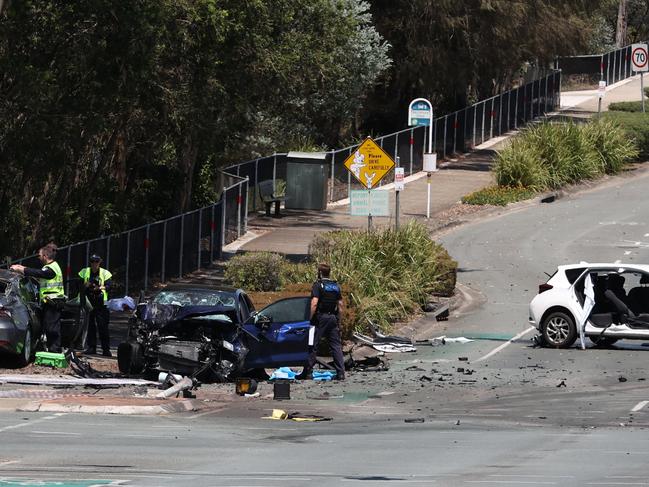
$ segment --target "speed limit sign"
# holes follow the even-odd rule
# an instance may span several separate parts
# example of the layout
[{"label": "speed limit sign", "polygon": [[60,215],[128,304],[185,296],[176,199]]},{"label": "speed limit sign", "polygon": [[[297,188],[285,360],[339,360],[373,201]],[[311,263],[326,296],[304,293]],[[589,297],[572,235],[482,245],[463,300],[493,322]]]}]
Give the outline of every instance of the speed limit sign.
[{"label": "speed limit sign", "polygon": [[647,44],[633,44],[631,47],[631,52],[632,70],[635,72],[645,72],[649,71],[649,56],[647,46]]}]

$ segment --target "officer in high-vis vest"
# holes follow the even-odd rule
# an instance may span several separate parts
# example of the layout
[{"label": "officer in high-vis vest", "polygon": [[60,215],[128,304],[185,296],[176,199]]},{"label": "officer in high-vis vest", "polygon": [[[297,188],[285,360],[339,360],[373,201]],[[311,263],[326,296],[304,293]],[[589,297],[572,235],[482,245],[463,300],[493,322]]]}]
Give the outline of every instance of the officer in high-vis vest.
[{"label": "officer in high-vis vest", "polygon": [[38,256],[43,265],[42,269],[30,268],[20,265],[11,265],[10,270],[29,277],[38,278],[42,313],[42,320],[46,335],[48,351],[61,353],[61,310],[65,296],[62,271],[55,259],[57,250],[56,244],[51,243],[39,249]]},{"label": "officer in high-vis vest", "polygon": [[343,303],[340,287],[336,281],[330,279],[330,265],[322,263],[318,267],[318,280],[312,285],[311,302],[311,322],[315,329],[315,336],[308,363],[298,378],[310,378],[313,367],[316,362],[318,345],[322,337],[327,337],[330,346],[336,372],[335,380],[345,380],[345,373],[339,318]]},{"label": "officer in high-vis vest", "polygon": [[79,272],[79,276],[83,282],[86,298],[92,306],[92,310],[89,314],[85,354],[96,354],[97,332],[98,332],[102,350],[102,355],[108,357],[112,356],[110,349],[109,322],[109,311],[106,305],[108,298],[107,290],[110,288],[112,275],[109,271],[101,267],[102,260],[99,255],[94,254],[89,257],[90,266],[83,269]]}]

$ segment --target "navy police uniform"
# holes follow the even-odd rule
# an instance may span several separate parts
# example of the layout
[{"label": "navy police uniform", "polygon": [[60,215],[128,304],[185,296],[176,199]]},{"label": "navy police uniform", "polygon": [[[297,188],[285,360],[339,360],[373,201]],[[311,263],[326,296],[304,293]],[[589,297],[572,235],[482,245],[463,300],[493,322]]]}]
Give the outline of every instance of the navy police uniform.
[{"label": "navy police uniform", "polygon": [[312,325],[315,326],[315,336],[313,345],[305,372],[309,374],[316,362],[318,344],[323,337],[327,337],[330,347],[334,362],[334,366],[337,372],[336,379],[341,380],[345,379],[344,359],[343,357],[341,335],[339,325],[339,316],[338,303],[342,298],[339,285],[333,280],[322,278],[315,282],[312,287],[311,297],[318,299],[316,311],[312,319]]}]

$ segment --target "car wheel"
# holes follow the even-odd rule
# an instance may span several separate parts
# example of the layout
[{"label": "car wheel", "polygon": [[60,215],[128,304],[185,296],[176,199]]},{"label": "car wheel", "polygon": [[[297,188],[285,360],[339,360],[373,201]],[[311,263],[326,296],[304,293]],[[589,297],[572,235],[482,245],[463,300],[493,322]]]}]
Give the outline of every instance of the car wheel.
[{"label": "car wheel", "polygon": [[121,373],[126,374],[139,374],[144,370],[145,365],[143,349],[140,343],[129,341],[127,342],[122,342],[118,347],[118,351],[117,355],[118,361],[118,366]]},{"label": "car wheel", "polygon": [[616,338],[605,337],[599,336],[589,336],[589,338],[593,343],[595,346],[600,347],[608,347],[612,345],[618,341],[618,339]]},{"label": "car wheel", "polygon": [[544,342],[550,347],[559,348],[568,348],[573,344],[577,336],[577,332],[574,320],[571,316],[563,312],[555,311],[548,315],[543,322],[542,329],[542,334]]},{"label": "car wheel", "polygon": [[24,342],[23,348],[18,358],[18,364],[20,367],[24,367],[28,365],[32,360],[33,351],[32,344],[32,335],[31,328],[29,325],[25,333]]}]

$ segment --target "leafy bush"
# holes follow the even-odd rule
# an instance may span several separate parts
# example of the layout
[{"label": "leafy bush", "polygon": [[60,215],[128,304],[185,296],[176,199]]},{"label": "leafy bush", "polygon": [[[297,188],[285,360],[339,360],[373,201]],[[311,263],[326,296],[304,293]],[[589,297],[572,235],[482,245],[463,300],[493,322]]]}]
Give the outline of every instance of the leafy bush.
[{"label": "leafy bush", "polygon": [[470,194],[462,198],[462,202],[466,204],[477,205],[491,205],[504,206],[511,203],[532,198],[536,194],[535,191],[524,187],[490,186]]},{"label": "leafy bush", "polygon": [[234,286],[245,289],[249,291],[275,291],[280,289],[282,284],[282,269],[285,264],[285,260],[281,255],[270,252],[251,252],[236,255],[226,263],[226,269],[224,275],[225,279]]},{"label": "leafy bush", "polygon": [[601,120],[613,122],[622,129],[627,138],[631,139],[639,152],[635,159],[638,160],[645,160],[649,159],[649,113],[606,112],[601,115]]},{"label": "leafy bush", "polygon": [[[642,101],[624,101],[622,102],[618,102],[610,103],[608,107],[609,111],[636,112],[642,112]],[[649,101],[646,101],[645,109],[649,109]]]},{"label": "leafy bush", "polygon": [[360,329],[366,325],[367,318],[387,329],[395,321],[402,320],[425,303],[431,293],[449,295],[454,291],[457,263],[451,259],[446,250],[431,239],[425,226],[413,221],[395,231],[390,229],[371,233],[364,231],[336,231],[317,236],[311,246],[311,254],[315,261],[329,263],[332,267],[332,277],[351,289],[351,296],[358,309],[355,326]]},{"label": "leafy bush", "polygon": [[522,187],[532,190],[556,189],[568,184],[587,179],[591,179],[605,173],[615,173],[622,169],[623,165],[638,156],[635,143],[631,141],[619,125],[606,120],[599,119],[587,124],[561,123],[545,123],[526,128],[512,144],[499,153],[496,159],[494,170],[498,185],[513,188]]}]

